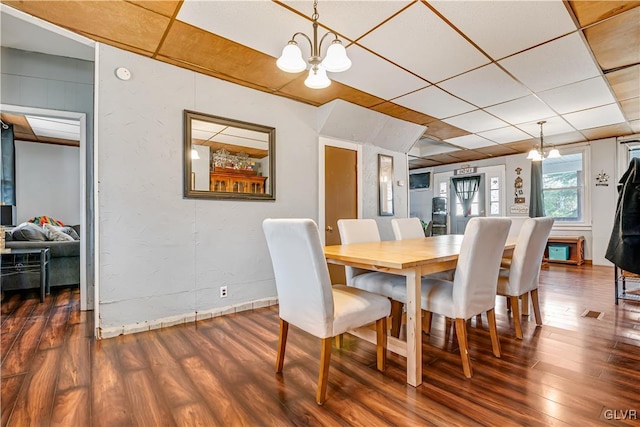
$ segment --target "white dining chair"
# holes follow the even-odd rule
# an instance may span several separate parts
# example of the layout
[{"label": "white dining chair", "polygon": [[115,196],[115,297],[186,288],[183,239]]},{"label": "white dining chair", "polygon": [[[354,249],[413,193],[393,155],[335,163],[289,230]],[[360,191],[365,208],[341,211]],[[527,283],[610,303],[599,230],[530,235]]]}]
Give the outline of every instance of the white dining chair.
[{"label": "white dining chair", "polygon": [[[406,287],[406,281],[404,277],[382,272],[376,272],[369,270],[353,267],[345,266],[345,273],[347,285],[391,298],[394,286],[404,284]],[[381,241],[380,235],[376,221],[372,219],[339,219],[337,223],[341,240],[341,244],[350,244],[372,242],[377,242]],[[398,337],[400,330],[403,304],[392,300],[391,317],[392,322],[391,329],[391,335]]]},{"label": "white dining chair", "polygon": [[[421,308],[427,312],[436,313],[454,319],[464,374],[467,378],[473,376],[468,348],[466,320],[486,311],[488,320],[493,352],[496,357],[501,357],[500,343],[498,338],[494,311],[496,295],[497,282],[501,260],[511,223],[509,218],[498,218],[474,217],[467,222],[453,281],[426,278],[422,278],[421,295]],[[394,286],[392,299],[406,302],[406,286]]]},{"label": "white dining chair", "polygon": [[391,221],[394,236],[396,240],[402,240],[423,238],[425,237],[425,233],[421,223],[420,219],[413,217],[415,218],[393,218]]},{"label": "white dining chair", "polygon": [[377,341],[377,370],[384,371],[386,367],[386,349],[387,335],[386,320],[390,312],[390,303],[388,298],[351,287],[331,284],[318,229],[316,223],[310,219],[266,219],[263,223],[263,228],[272,261],[279,303],[280,331],[276,363],[276,373],[282,373],[289,323],[322,340],[319,375],[316,396],[316,402],[321,406],[325,401],[333,337],[353,329],[375,322]]},{"label": "white dining chair", "polygon": [[514,322],[515,332],[518,339],[523,339],[520,315],[519,304],[519,299],[528,304],[528,296],[530,295],[534,310],[536,325],[542,325],[538,295],[538,283],[541,264],[548,238],[554,222],[554,218],[550,217],[527,218],[521,227],[511,261],[508,268],[502,268],[498,278],[497,293],[508,298]]}]

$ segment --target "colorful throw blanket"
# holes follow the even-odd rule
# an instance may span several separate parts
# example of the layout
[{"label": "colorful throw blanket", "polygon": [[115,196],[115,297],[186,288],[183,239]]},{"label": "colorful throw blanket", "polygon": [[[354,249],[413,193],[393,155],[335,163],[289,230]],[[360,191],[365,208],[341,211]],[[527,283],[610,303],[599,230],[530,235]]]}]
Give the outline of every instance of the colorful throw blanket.
[{"label": "colorful throw blanket", "polygon": [[63,227],[65,224],[53,218],[46,216],[37,216],[27,221],[40,225],[49,224],[50,224],[54,226],[58,226]]}]

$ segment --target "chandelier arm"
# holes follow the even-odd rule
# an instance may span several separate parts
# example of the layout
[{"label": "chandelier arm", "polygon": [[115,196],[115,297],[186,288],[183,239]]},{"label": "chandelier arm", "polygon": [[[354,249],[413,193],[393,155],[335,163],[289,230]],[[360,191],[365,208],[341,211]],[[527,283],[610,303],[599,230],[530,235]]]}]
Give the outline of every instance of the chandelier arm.
[{"label": "chandelier arm", "polygon": [[289,42],[295,42],[295,37],[299,35],[305,38],[308,42],[309,43],[311,52],[313,53],[313,45],[311,40],[305,33],[301,32],[296,32],[291,38]]},{"label": "chandelier arm", "polygon": [[318,47],[318,56],[320,55],[321,51],[322,44],[326,37],[330,35],[333,35],[334,37],[334,41],[339,39],[338,35],[334,32],[330,31],[326,32],[320,40]]}]

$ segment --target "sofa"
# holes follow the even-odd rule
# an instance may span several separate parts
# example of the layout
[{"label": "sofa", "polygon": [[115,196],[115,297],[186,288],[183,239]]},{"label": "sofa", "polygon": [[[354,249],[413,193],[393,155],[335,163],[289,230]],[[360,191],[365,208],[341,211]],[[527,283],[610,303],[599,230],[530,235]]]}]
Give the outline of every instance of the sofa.
[{"label": "sofa", "polygon": [[[14,229],[5,233],[5,247],[15,249],[50,248],[49,281],[51,287],[58,286],[67,286],[80,285],[80,253],[79,226],[67,227],[55,227],[59,229],[67,229],[70,234],[73,229],[73,239],[61,239],[57,233],[56,237],[43,226],[30,223],[23,223]],[[38,271],[19,274],[8,274],[3,276],[1,286],[3,291],[8,290],[40,288],[40,277]],[[2,263],[15,261],[9,255],[3,255]],[[13,267],[18,270],[20,266]]]}]

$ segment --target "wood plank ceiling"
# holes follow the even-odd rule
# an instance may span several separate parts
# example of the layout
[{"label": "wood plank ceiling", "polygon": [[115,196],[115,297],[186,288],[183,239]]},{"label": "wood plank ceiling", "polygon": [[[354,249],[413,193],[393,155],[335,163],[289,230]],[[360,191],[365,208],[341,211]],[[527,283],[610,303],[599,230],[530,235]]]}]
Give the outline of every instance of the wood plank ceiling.
[{"label": "wood plank ceiling", "polygon": [[[395,1],[319,1],[320,25],[340,35],[354,64],[348,72],[331,74],[332,86],[322,90],[308,89],[303,83],[307,73],[288,74],[275,67],[275,58],[294,32],[311,33],[312,1],[62,1],[1,1],[7,5],[103,43],[221,79],[316,106],[338,98],[391,116],[429,127],[410,153],[412,168],[474,160],[529,151],[539,136],[538,120],[545,120],[545,142],[558,145],[640,133],[640,1],[510,1],[468,2],[399,0]],[[301,42],[303,54],[309,49]]]}]

